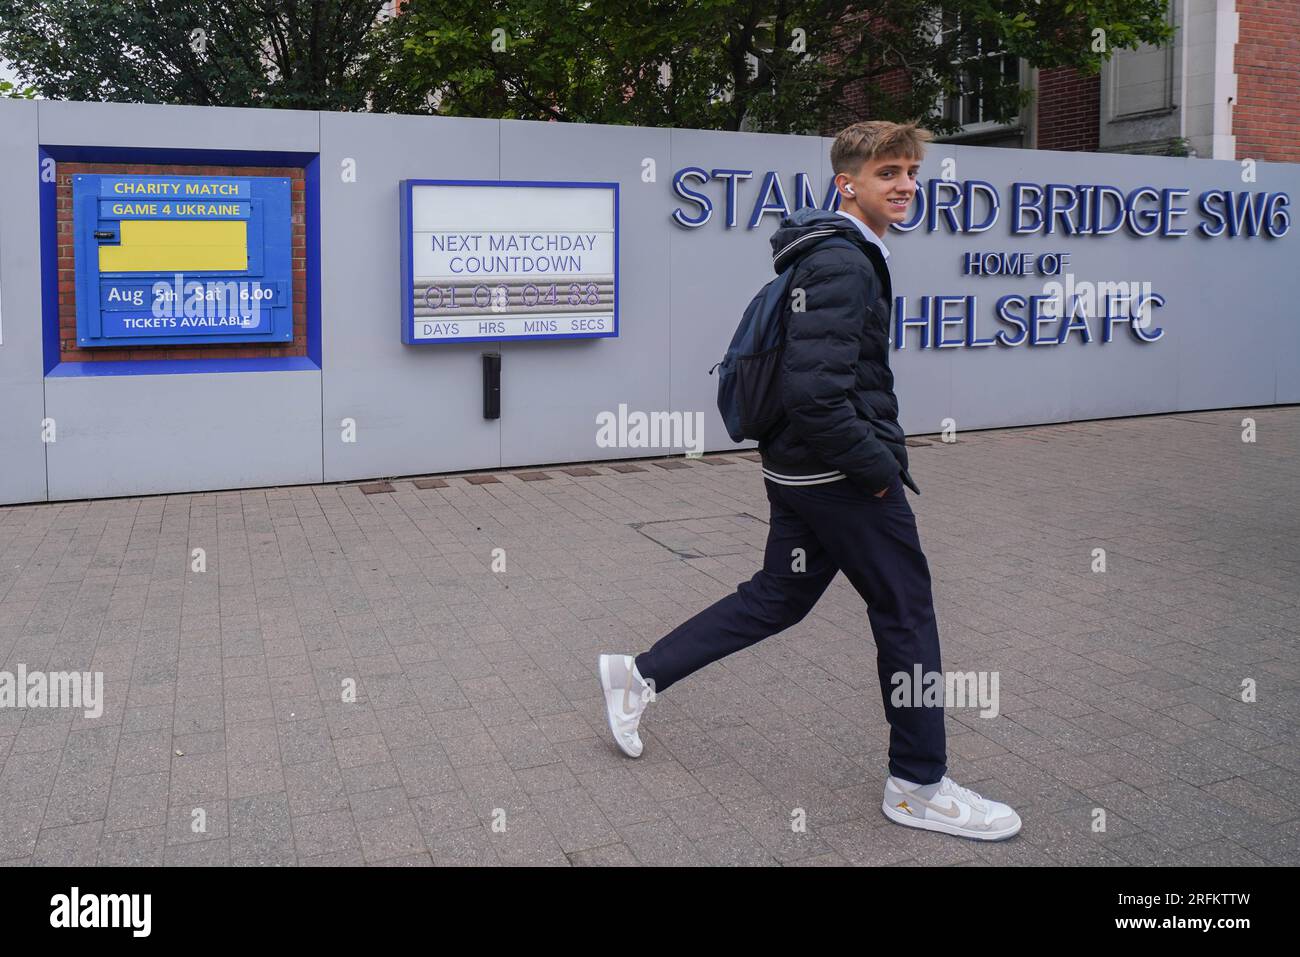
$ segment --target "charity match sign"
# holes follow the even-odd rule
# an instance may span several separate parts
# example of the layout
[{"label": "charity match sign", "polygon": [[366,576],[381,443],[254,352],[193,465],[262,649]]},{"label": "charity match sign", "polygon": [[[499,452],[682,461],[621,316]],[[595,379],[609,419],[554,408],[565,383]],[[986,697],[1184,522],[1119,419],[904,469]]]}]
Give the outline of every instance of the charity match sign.
[{"label": "charity match sign", "polygon": [[78,175],[73,180],[73,227],[75,239],[78,345],[83,347],[190,343],[281,343],[292,340],[292,259],[289,179],[268,177],[202,177]]}]

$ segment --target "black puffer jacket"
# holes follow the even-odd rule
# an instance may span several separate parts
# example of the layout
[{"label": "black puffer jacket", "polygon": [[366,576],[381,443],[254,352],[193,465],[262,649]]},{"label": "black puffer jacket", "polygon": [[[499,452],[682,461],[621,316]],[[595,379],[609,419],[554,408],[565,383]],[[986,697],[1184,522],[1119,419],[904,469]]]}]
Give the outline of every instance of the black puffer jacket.
[{"label": "black puffer jacket", "polygon": [[[791,288],[804,290],[804,310],[785,309],[786,341],[781,373],[782,395],[787,421],[759,444],[765,476],[785,484],[815,484],[844,476],[870,494],[889,486],[896,475],[919,493],[907,470],[908,460],[888,358],[888,335],[892,290],[884,256],[845,215],[806,207],[784,218],[771,240],[777,274],[797,260]],[[825,241],[832,236],[847,238],[857,249]]]}]

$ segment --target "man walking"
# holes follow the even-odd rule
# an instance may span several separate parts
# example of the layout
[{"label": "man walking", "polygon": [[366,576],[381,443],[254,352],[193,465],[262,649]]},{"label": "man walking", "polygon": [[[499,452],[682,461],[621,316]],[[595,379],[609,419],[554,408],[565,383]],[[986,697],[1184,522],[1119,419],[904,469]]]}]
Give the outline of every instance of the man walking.
[{"label": "man walking", "polygon": [[[807,615],[840,569],[865,601],[877,652],[879,683],[891,735],[882,811],[896,823],[983,840],[1000,840],[1018,833],[1022,821],[1010,807],[984,798],[947,778],[944,710],[915,696],[901,704],[890,699],[899,675],[942,672],[929,569],[903,485],[920,492],[907,470],[907,454],[888,359],[892,291],[883,238],[890,224],[905,220],[929,133],[915,125],[878,122],[855,123],[837,135],[830,153],[840,204],[838,212],[804,208],[785,218],[771,240],[776,273],[794,264],[780,381],[786,420],[759,444],[771,516],[763,568],[735,592],[695,615],[639,655],[600,655],[598,665],[609,725],[619,747],[632,758],[642,753],[638,724],[648,702],[671,685],[709,663],[791,627]],[[827,239],[849,239],[855,248]]]}]

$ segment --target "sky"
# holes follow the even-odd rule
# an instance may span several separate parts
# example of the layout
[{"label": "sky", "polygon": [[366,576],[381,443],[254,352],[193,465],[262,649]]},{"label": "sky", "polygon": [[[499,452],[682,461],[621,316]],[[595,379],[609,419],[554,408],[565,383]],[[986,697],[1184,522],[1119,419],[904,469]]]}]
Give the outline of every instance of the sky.
[{"label": "sky", "polygon": [[19,78],[16,73],[6,60],[0,59],[0,80],[7,80],[11,82],[17,83]]}]

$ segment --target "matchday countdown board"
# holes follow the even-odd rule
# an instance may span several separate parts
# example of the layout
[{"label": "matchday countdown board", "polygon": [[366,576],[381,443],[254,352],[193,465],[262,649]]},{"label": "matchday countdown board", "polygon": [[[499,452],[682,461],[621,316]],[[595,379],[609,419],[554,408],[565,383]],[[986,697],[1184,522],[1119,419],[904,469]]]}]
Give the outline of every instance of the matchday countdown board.
[{"label": "matchday countdown board", "polygon": [[605,337],[618,335],[618,186],[614,183],[554,183],[487,181],[409,180],[401,184],[402,287],[404,306],[403,343],[412,344],[491,340]]}]

